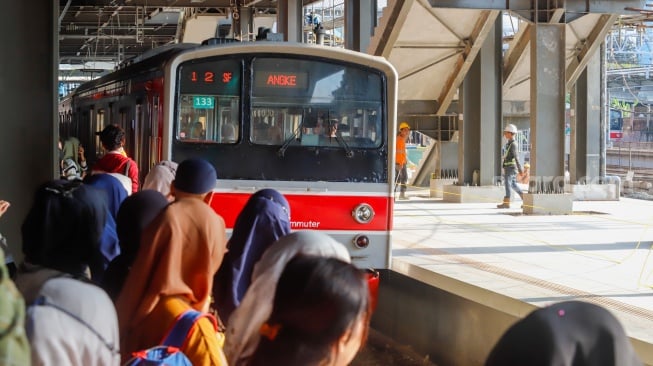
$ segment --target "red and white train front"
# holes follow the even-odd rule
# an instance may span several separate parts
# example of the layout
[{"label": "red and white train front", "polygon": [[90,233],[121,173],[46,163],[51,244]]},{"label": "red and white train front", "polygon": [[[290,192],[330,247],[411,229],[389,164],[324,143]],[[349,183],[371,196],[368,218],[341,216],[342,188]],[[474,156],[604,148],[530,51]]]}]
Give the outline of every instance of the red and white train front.
[{"label": "red and white train front", "polygon": [[212,207],[224,218],[229,229],[233,228],[236,217],[251,194],[260,189],[273,188],[284,194],[290,204],[292,230],[308,229],[325,231],[347,246],[356,265],[362,268],[389,268],[393,202],[394,151],[397,76],[391,65],[383,59],[349,51],[316,46],[264,43],[199,48],[181,53],[169,63],[166,72],[163,149],[163,158],[178,161],[191,157],[202,157],[213,163],[219,174]]}]

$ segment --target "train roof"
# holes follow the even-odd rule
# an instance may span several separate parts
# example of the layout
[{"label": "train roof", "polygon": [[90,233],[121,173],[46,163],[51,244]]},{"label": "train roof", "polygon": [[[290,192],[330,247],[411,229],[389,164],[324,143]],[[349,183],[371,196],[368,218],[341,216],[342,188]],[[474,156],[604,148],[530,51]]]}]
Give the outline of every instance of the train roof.
[{"label": "train roof", "polygon": [[200,47],[200,44],[181,43],[159,47],[132,59],[126,61],[121,64],[118,69],[99,78],[85,83],[79,86],[73,93],[75,94],[96,88],[108,82],[123,79],[127,79],[131,77],[136,73],[141,73],[158,69],[162,69],[164,64],[177,54],[189,49]]}]

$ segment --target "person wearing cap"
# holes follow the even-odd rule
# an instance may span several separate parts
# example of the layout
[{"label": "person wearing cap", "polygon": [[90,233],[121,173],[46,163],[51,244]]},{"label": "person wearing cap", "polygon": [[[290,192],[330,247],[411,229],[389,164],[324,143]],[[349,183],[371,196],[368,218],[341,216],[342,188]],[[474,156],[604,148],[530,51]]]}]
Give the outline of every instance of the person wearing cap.
[{"label": "person wearing cap", "polygon": [[399,128],[399,132],[397,136],[396,143],[395,168],[396,178],[396,184],[398,184],[400,189],[400,194],[399,199],[407,199],[405,194],[406,190],[406,186],[408,178],[407,173],[407,155],[406,142],[408,138],[410,130],[410,127],[407,122],[401,122]]},{"label": "person wearing cap", "polygon": [[138,167],[135,161],[127,156],[124,150],[125,138],[125,131],[120,127],[116,125],[107,125],[100,134],[100,139],[104,148],[107,152],[100,160],[95,163],[92,170],[92,174],[103,173],[118,173],[127,176],[131,181],[131,191],[128,192],[129,194],[137,192],[139,188],[139,182],[138,178],[139,174]]},{"label": "person wearing cap", "polygon": [[517,127],[513,124],[508,124],[505,128],[503,133],[505,138],[507,139],[507,142],[503,149],[502,164],[504,175],[505,196],[502,204],[497,205],[498,208],[510,208],[511,187],[523,200],[523,194],[516,181],[517,170],[520,176],[523,174],[523,171],[517,155],[517,145],[514,139],[517,132]]},{"label": "person wearing cap", "polygon": [[203,200],[206,204],[210,205],[213,193],[217,180],[217,174],[215,169],[211,163],[203,159],[187,159],[180,163],[177,168],[175,178],[172,182],[170,189],[170,195],[174,196],[176,201],[185,198],[197,198]]}]

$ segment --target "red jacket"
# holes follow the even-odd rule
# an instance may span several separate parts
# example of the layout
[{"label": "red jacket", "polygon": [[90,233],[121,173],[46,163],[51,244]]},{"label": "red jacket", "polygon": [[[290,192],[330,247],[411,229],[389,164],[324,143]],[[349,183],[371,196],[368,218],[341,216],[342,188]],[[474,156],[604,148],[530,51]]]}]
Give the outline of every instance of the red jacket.
[{"label": "red jacket", "polygon": [[[130,158],[126,157],[119,153],[106,153],[100,160],[95,163],[92,170],[95,171],[99,171],[109,173],[119,173],[128,176],[132,182],[132,193],[137,192],[139,187],[138,174],[139,176],[138,168],[136,162]],[[130,162],[128,171],[126,173],[127,162]]]}]

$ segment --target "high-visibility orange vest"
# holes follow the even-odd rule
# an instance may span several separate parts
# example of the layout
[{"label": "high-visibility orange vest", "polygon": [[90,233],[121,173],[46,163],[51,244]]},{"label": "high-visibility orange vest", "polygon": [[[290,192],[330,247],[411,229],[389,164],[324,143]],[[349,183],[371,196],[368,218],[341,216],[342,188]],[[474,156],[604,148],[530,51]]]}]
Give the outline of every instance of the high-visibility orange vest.
[{"label": "high-visibility orange vest", "polygon": [[396,145],[396,164],[400,164],[401,165],[406,164],[407,160],[407,156],[406,143],[403,137],[399,136],[397,136]]}]

